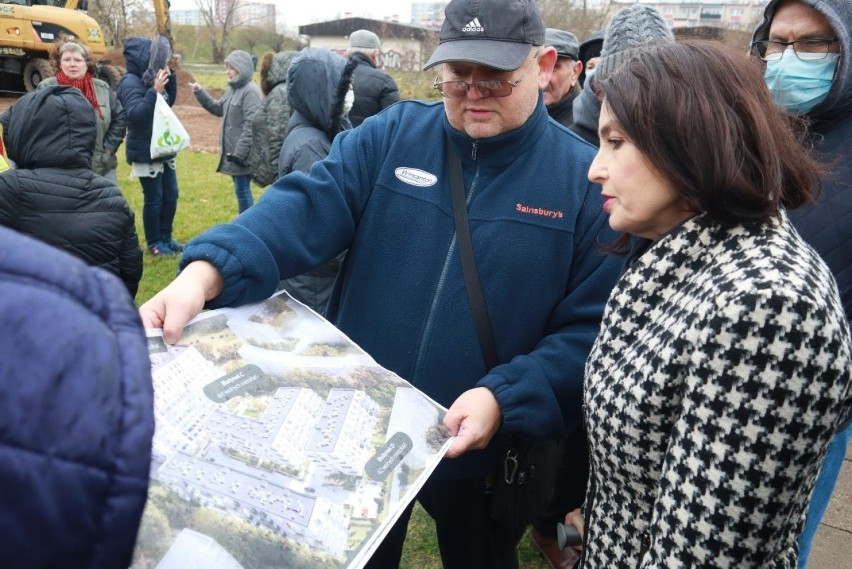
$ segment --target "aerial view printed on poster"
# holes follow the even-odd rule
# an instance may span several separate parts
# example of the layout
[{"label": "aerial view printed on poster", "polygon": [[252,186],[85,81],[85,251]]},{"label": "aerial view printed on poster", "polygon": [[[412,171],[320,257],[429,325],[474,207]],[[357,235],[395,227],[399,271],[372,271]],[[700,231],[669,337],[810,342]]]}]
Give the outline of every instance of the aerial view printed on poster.
[{"label": "aerial view printed on poster", "polygon": [[188,324],[179,342],[171,347],[163,341],[161,331],[148,330],[155,395],[156,428],[149,495],[134,556],[133,568],[297,568],[362,567],[403,508],[408,505],[449,447],[449,439],[441,421],[446,410],[376,362],[334,326],[283,292],[259,304],[205,312]]}]

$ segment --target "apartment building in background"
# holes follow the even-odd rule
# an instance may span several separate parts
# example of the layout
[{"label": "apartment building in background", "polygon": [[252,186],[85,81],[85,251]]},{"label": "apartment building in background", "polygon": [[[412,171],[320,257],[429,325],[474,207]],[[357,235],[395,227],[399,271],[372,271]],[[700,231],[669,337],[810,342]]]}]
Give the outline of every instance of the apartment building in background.
[{"label": "apartment building in background", "polygon": [[665,1],[647,0],[612,0],[610,4],[610,13],[614,13],[621,8],[638,3],[651,5],[657,9],[672,29],[685,28],[709,27],[737,31],[752,31],[762,16],[767,0],[724,0],[720,1],[700,0],[669,0]]}]

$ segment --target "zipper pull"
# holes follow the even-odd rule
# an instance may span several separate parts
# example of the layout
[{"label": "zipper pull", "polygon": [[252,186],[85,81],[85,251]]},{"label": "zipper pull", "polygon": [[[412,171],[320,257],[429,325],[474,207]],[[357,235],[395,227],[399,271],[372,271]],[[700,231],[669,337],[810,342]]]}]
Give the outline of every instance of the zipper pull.
[{"label": "zipper pull", "polygon": [[478,141],[474,141],[472,144],[472,148],[471,155],[472,160],[476,160],[477,159]]}]

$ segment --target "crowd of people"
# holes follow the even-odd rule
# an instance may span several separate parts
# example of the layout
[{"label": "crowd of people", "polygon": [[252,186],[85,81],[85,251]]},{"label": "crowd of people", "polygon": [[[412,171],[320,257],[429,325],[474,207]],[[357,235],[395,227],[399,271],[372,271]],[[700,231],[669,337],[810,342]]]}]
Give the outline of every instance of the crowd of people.
[{"label": "crowd of people", "polygon": [[[152,158],[148,147],[155,104],[160,97],[174,105],[176,82],[166,38],[129,38],[123,48],[128,68],[115,93],[93,75],[91,57],[79,42],[58,41],[53,58],[57,77],[0,114],[6,151],[15,168],[0,173],[0,224],[69,252],[44,254],[56,265],[101,267],[121,278],[129,294],[111,309],[125,312],[143,272],[134,216],[115,184],[116,150],[125,139],[126,158],[142,187],[144,242],[150,255],[181,255],[177,278],[140,307],[137,319],[172,343],[201,310],[261,301],[282,287],[330,320],[376,360],[449,409],[443,421],[455,441],[416,499],[434,520],[442,567],[517,569],[519,542],[530,525],[531,544],[553,569],[668,566],[804,567],[852,432],[852,149],[852,7],[844,0],[770,0],[747,50],[736,51],[715,41],[676,40],[662,15],[647,3],[627,6],[581,42],[572,31],[545,27],[535,0],[451,0],[426,70],[434,70],[439,102],[400,100],[395,83],[379,69],[381,38],[366,29],[352,32],[345,57],[319,47],[264,56],[257,87],[251,54],[236,50],[225,59],[228,88],[218,100],[195,82],[190,88],[206,110],[223,117],[218,171],[232,176],[240,215],[181,244],[171,234],[179,195],[174,157]],[[549,501],[531,520],[494,515],[495,482],[506,437],[558,443],[537,467],[556,473]],[[150,458],[150,393],[138,368],[93,370],[117,405],[119,379],[129,381],[141,421],[128,449]],[[391,528],[366,567],[381,569],[399,566],[413,502]],[[142,513],[139,472],[127,470],[122,537],[104,543],[127,548]],[[92,358],[114,363],[139,350],[139,322],[131,333],[100,329],[107,339]],[[34,255],[0,256],[0,288],[18,284],[11,262],[34,268],[41,243],[3,237],[0,246],[33,251]],[[88,281],[113,279],[96,271],[79,277],[36,273],[37,290],[88,291]],[[561,521],[576,528],[581,543],[562,548],[556,532]],[[76,553],[93,533],[74,532],[63,546]],[[35,390],[41,389],[37,374],[56,374],[54,368],[26,365]],[[41,446],[25,460],[9,455],[25,469],[40,468]],[[15,401],[13,385],[3,385],[0,418]],[[25,525],[5,532],[26,543],[36,531]],[[257,204],[252,201],[251,181],[266,188]],[[58,510],[45,523],[69,526]],[[13,473],[4,489],[25,488]],[[14,566],[31,566],[25,557],[8,557]],[[4,429],[0,453],[11,444]],[[126,565],[128,549],[114,556]]]}]

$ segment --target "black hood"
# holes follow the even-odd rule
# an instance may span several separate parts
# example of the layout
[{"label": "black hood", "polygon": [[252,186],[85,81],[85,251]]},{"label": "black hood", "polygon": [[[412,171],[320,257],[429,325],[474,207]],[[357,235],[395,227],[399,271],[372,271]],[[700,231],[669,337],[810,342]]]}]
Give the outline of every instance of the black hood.
[{"label": "black hood", "polygon": [[9,119],[4,136],[9,157],[15,162],[18,168],[31,169],[49,167],[68,169],[75,168],[90,168],[97,134],[95,112],[91,104],[78,89],[68,86],[54,85],[45,88],[41,88],[22,97],[11,107]]},{"label": "black hood", "polygon": [[126,66],[128,72],[141,78],[148,66],[150,57],[151,43],[150,39],[142,37],[131,37],[125,41],[123,50]]}]

